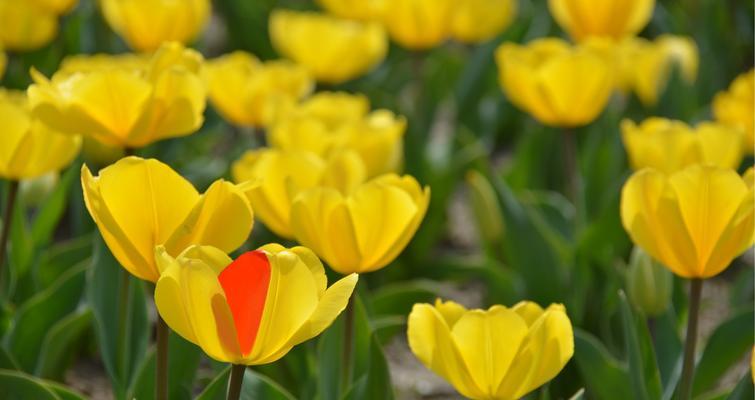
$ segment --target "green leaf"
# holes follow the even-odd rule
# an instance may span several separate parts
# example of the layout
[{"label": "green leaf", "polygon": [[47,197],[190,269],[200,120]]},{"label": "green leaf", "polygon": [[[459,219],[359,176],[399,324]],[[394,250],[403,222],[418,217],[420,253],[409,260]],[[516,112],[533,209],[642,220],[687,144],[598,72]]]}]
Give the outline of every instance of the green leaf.
[{"label": "green leaf", "polygon": [[[169,337],[169,349],[168,362],[169,366],[168,385],[168,398],[173,399],[191,399],[193,381],[201,359],[202,353],[200,348],[182,338],[172,331]],[[135,381],[130,390],[129,398],[141,399],[154,397],[155,390],[156,350],[152,349],[140,367]]]},{"label": "green leaf", "polygon": [[[100,236],[96,235],[94,239],[94,257],[87,275],[87,300],[94,314],[94,325],[102,359],[111,381],[114,393],[117,399],[123,399],[137,372],[137,368],[145,357],[150,331],[144,289],[141,281],[126,273],[113,257],[103,242]],[[119,326],[120,322],[119,298],[121,293],[123,279],[128,279],[128,290],[127,294],[125,326]]]},{"label": "green leaf", "polygon": [[753,387],[753,379],[751,374],[748,370],[742,378],[726,399],[729,400],[752,400],[755,396],[755,390]]},{"label": "green leaf", "polygon": [[39,290],[49,287],[59,276],[65,270],[91,257],[92,253],[92,235],[88,235],[54,244],[42,252],[35,274],[36,286]]},{"label": "green leaf", "polygon": [[636,399],[660,399],[662,395],[660,376],[651,339],[644,319],[636,317],[632,312],[625,294],[619,291],[620,307],[624,336],[626,357],[628,358],[629,375],[631,379],[633,392]]},{"label": "green leaf", "polygon": [[373,333],[370,343],[370,353],[368,370],[352,387],[345,397],[345,399],[352,400],[388,400],[394,398],[389,372],[388,365],[377,337]]},{"label": "green leaf", "polygon": [[573,395],[573,396],[568,399],[570,400],[584,400],[585,398],[585,389],[583,388],[579,390]]},{"label": "green leaf", "polygon": [[2,346],[0,346],[0,369],[17,370],[21,370],[18,364],[10,353]]},{"label": "green leaf", "polygon": [[92,320],[92,313],[90,309],[85,309],[78,312],[71,314],[57,322],[50,330],[47,334],[39,352],[38,360],[35,371],[35,375],[45,378],[57,380],[62,380],[66,369],[78,349],[78,343],[90,327]]},{"label": "green leaf", "polygon": [[56,382],[50,381],[45,381],[45,386],[53,392],[62,400],[85,400],[86,398],[82,395],[76,392],[72,389]]},{"label": "green leaf", "polygon": [[697,395],[714,388],[719,379],[751,349],[755,338],[755,334],[752,328],[755,323],[755,318],[752,308],[737,313],[719,326],[710,337],[695,370],[693,389],[693,395]]},{"label": "green leaf", "polygon": [[615,358],[595,337],[584,331],[575,328],[575,350],[574,357],[586,387],[592,398],[619,400],[632,400],[629,375],[626,365]]},{"label": "green leaf", "polygon": [[203,390],[196,398],[195,400],[225,400],[231,367],[229,366],[222,370]]},{"label": "green leaf", "polygon": [[86,261],[66,271],[53,286],[37,294],[21,306],[15,315],[11,329],[5,338],[4,343],[25,371],[34,371],[39,351],[46,335],[56,322],[75,310],[81,298],[85,281],[85,273],[89,265]]},{"label": "green leaf", "polygon": [[0,388],[3,388],[0,392],[0,399],[6,399],[11,400],[18,399],[51,400],[61,400],[61,398],[41,380],[32,376],[18,371],[0,370]]},{"label": "green leaf", "polygon": [[240,399],[243,400],[293,400],[296,398],[271,379],[248,368],[245,370]]},{"label": "green leaf", "polygon": [[41,203],[39,207],[31,227],[31,236],[37,248],[42,248],[48,244],[65,210],[72,184],[79,176],[80,167],[78,163],[74,163],[62,176],[52,193]]},{"label": "green leaf", "polygon": [[[34,243],[26,220],[25,211],[25,207],[22,203],[21,199],[17,197],[12,216],[10,231],[9,259],[11,270],[7,272],[10,274],[10,279],[5,280],[11,289],[14,289],[16,282],[24,276],[30,267],[34,257]],[[12,290],[5,293],[12,293]]]},{"label": "green leaf", "polygon": [[655,319],[653,335],[661,380],[664,391],[664,399],[670,399],[675,389],[681,374],[681,361],[683,346],[676,324],[676,319],[670,306],[667,312]]},{"label": "green leaf", "polygon": [[437,282],[426,280],[415,280],[399,282],[382,286],[371,293],[371,310],[376,316],[395,315],[407,315],[415,303],[429,302],[439,295],[439,286]]}]

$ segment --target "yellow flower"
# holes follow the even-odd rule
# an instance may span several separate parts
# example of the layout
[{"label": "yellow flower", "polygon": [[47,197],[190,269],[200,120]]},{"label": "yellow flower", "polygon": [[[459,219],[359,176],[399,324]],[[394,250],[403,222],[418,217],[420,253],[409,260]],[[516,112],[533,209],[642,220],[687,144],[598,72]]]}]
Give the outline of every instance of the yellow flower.
[{"label": "yellow flower", "polygon": [[716,120],[731,125],[740,127],[746,132],[746,143],[745,147],[748,154],[752,154],[755,150],[755,69],[754,69],[737,77],[731,84],[727,91],[723,91],[717,94],[713,100],[712,109]]},{"label": "yellow flower", "polygon": [[47,10],[55,14],[60,15],[65,14],[69,12],[78,4],[78,0],[28,0]]},{"label": "yellow flower", "polygon": [[408,339],[411,350],[424,365],[453,385],[460,394],[472,399],[517,400],[554,378],[572,357],[574,352],[574,342],[572,326],[564,307],[554,303],[544,310],[537,304],[527,301],[521,302],[510,308],[496,304],[487,310],[469,310],[454,302],[443,302],[438,299],[435,304],[415,304],[408,318]]},{"label": "yellow flower", "polygon": [[79,151],[81,143],[81,137],[63,134],[42,123],[31,116],[26,95],[22,92],[13,92],[0,89],[0,121],[2,121],[2,130],[0,134],[0,177],[12,180],[17,180],[36,177],[64,168],[75,158]]},{"label": "yellow flower", "polygon": [[11,51],[26,51],[38,49],[51,41],[55,36],[58,30],[57,15],[41,7],[33,1],[26,0],[22,1],[14,0],[0,0],[0,37],[0,46]]},{"label": "yellow flower", "polygon": [[246,152],[232,167],[233,180],[237,182],[254,181],[258,184],[247,192],[248,197],[253,208],[262,222],[279,236],[290,239],[294,237],[290,222],[291,205],[296,195],[304,190],[318,186],[334,188],[342,193],[350,193],[354,188],[365,180],[365,167],[359,156],[352,152],[341,152],[326,161],[311,153],[298,150],[259,149]]},{"label": "yellow flower", "polygon": [[122,266],[138,278],[154,282],[159,278],[159,271],[154,258],[155,245],[164,245],[169,254],[177,255],[192,244],[216,246],[226,252],[234,251],[246,241],[253,224],[253,213],[245,194],[248,184],[237,185],[221,180],[215,181],[201,196],[190,183],[166,165],[154,159],[147,160],[136,157],[127,157],[99,171],[99,176],[94,177],[85,164],[82,168],[81,178],[86,206],[112,253]]},{"label": "yellow flower", "polygon": [[206,100],[204,85],[198,74],[202,59],[201,55],[176,43],[165,44],[152,58],[128,56],[107,56],[75,57],[66,61],[61,69],[49,80],[36,71],[32,73],[35,83],[29,87],[28,92],[34,115],[43,121],[67,133],[87,135],[107,145],[134,148],[146,146],[158,140],[191,134],[201,127]]},{"label": "yellow flower", "polygon": [[295,102],[309,94],[314,89],[314,82],[304,68],[288,61],[281,60],[262,63],[249,53],[238,51],[207,62],[205,70],[205,74],[209,89],[209,97],[223,117],[234,124],[244,126],[261,126],[267,123],[276,104],[283,102]]},{"label": "yellow flower", "polygon": [[454,0],[383,0],[381,20],[393,40],[403,47],[415,50],[429,49],[438,45],[447,40],[450,33],[452,19],[455,13]]},{"label": "yellow flower", "polygon": [[736,169],[741,163],[743,156],[743,133],[736,128],[714,123],[707,122],[699,124],[696,128],[692,128],[683,122],[654,117],[643,121],[639,126],[629,120],[624,120],[621,125],[623,142],[627,151],[632,168],[638,170],[648,167],[653,168],[668,174],[672,173],[694,164],[708,164],[726,168]]},{"label": "yellow flower", "polygon": [[462,42],[477,43],[486,41],[494,37],[507,28],[513,19],[516,13],[516,0],[464,0],[458,2],[454,9],[451,24],[451,36]]},{"label": "yellow flower", "polygon": [[601,54],[586,46],[572,46],[559,39],[547,38],[533,41],[524,46],[512,43],[505,43],[497,49],[496,56],[501,84],[509,99],[516,106],[526,111],[543,124],[561,127],[574,127],[586,125],[593,121],[606,106],[615,84],[610,63]]},{"label": "yellow flower", "polygon": [[280,54],[300,64],[309,70],[318,82],[337,84],[356,78],[367,73],[385,58],[388,47],[387,39],[384,29],[377,23],[346,20],[312,12],[299,12],[283,10],[274,10],[270,18],[270,34],[273,45]]},{"label": "yellow flower", "polygon": [[279,116],[270,127],[268,137],[271,146],[286,150],[306,150],[324,158],[344,150],[355,150],[362,159],[367,169],[367,176],[371,178],[386,173],[399,171],[403,164],[403,138],[406,128],[406,119],[387,110],[377,110],[369,113],[369,103],[365,96],[323,92],[317,94]]},{"label": "yellow flower", "polygon": [[294,199],[291,211],[291,226],[298,242],[314,251],[334,270],[343,274],[371,272],[384,267],[394,260],[406,246],[418,228],[426,212],[430,197],[430,187],[423,188],[413,177],[388,174],[376,178],[357,187],[349,194],[344,194],[333,188],[317,187],[302,192]]},{"label": "yellow flower", "polygon": [[134,50],[144,52],[150,52],[159,48],[163,42],[174,41],[186,44],[194,40],[203,30],[211,13],[211,2],[207,0],[100,0],[103,14],[110,27]]},{"label": "yellow flower", "polygon": [[695,165],[669,175],[650,169],[645,169],[634,174],[623,187],[621,199],[621,214],[623,226],[637,245],[676,274],[686,278],[709,278],[726,269],[733,259],[753,244],[754,222],[754,206],[752,168],[744,180],[733,170],[709,166]]},{"label": "yellow flower", "polygon": [[281,358],[295,346],[318,335],[328,327],[345,308],[357,282],[359,276],[352,274],[327,287],[327,278],[322,264],[309,249],[302,247],[288,249],[276,244],[269,244],[232,260],[221,250],[207,246],[191,246],[175,259],[162,247],[157,247],[155,257],[162,273],[156,285],[155,302],[158,311],[167,324],[182,337],[198,346],[213,359],[234,364],[255,365],[271,363]]},{"label": "yellow flower", "polygon": [[634,35],[640,32],[649,21],[652,16],[656,0],[549,0],[549,9],[556,22],[575,40],[580,41],[591,36],[599,36],[617,39]]},{"label": "yellow flower", "polygon": [[352,19],[364,21],[373,20],[379,15],[380,9],[380,2],[383,0],[360,0],[356,1],[352,0],[317,0],[316,2],[322,7],[330,13],[341,18]]}]

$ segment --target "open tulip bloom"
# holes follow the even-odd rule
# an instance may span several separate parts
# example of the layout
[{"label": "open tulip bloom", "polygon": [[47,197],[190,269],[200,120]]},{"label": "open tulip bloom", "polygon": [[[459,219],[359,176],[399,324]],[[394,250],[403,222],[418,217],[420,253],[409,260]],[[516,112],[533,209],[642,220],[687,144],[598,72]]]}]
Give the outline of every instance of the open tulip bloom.
[{"label": "open tulip bloom", "polygon": [[514,400],[522,397],[555,377],[571,358],[574,352],[574,340],[572,326],[563,306],[559,304],[552,304],[545,310],[535,303],[524,301],[509,308],[497,304],[486,310],[469,310],[451,301],[443,302],[438,299],[435,304],[415,304],[408,318],[408,339],[411,350],[424,365],[446,380],[463,395],[471,399]]}]

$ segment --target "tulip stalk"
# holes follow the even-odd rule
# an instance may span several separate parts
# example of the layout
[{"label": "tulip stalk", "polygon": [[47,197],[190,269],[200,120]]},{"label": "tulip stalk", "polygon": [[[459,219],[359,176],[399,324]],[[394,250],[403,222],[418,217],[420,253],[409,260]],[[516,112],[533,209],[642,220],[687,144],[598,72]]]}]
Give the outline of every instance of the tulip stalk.
[{"label": "tulip stalk", "polygon": [[343,342],[342,361],[341,365],[342,369],[341,380],[341,393],[344,394],[348,391],[351,381],[352,359],[354,312],[354,294],[352,294],[349,299],[347,306],[344,312],[344,333]]},{"label": "tulip stalk", "polygon": [[10,229],[12,224],[13,210],[19,186],[19,182],[16,180],[10,180],[7,196],[6,206],[2,220],[3,225],[0,234],[0,290],[2,290],[2,275],[4,267],[6,255],[6,251],[10,234]]},{"label": "tulip stalk", "polygon": [[703,281],[703,279],[690,279],[690,299],[686,335],[684,353],[683,366],[678,400],[689,400],[691,396],[692,383],[694,374],[695,348],[696,348],[698,320]]},{"label": "tulip stalk", "polygon": [[156,325],[156,342],[157,347],[156,358],[156,382],[155,389],[156,393],[155,398],[158,400],[168,400],[168,341],[170,332],[168,326],[158,313]]},{"label": "tulip stalk", "polygon": [[240,398],[240,394],[242,386],[246,366],[242,364],[233,364],[231,368],[231,374],[227,396],[227,400],[237,400]]}]

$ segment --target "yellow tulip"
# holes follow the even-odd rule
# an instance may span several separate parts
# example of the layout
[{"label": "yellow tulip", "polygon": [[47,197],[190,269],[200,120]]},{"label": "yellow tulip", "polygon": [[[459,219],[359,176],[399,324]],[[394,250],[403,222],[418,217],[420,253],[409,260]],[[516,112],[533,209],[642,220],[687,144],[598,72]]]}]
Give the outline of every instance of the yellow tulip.
[{"label": "yellow tulip", "polygon": [[716,120],[733,126],[737,126],[743,129],[746,133],[746,143],[745,147],[748,154],[752,154],[755,150],[755,69],[754,69],[737,77],[731,84],[727,91],[722,91],[715,96],[712,106],[713,113]]},{"label": "yellow tulip", "polygon": [[644,169],[634,174],[623,187],[621,199],[621,214],[623,226],[637,245],[676,274],[685,278],[708,278],[716,275],[728,267],[732,260],[753,244],[754,222],[754,206],[752,168],[748,173],[748,178],[742,179],[735,171],[711,166],[695,165],[669,175],[650,169]]},{"label": "yellow tulip", "polygon": [[368,113],[369,103],[364,96],[325,92],[317,94],[279,116],[269,129],[268,139],[271,146],[286,150],[305,150],[327,159],[333,154],[346,150],[353,150],[357,152],[366,166],[368,178],[391,172],[398,172],[403,165],[403,138],[406,128],[406,119],[387,110],[378,110]]},{"label": "yellow tulip", "polygon": [[638,126],[633,121],[625,120],[621,123],[623,141],[629,157],[630,163],[633,169],[638,170],[648,167],[653,168],[668,174],[678,171],[689,165],[700,164],[707,164],[727,168],[736,169],[741,163],[743,156],[743,133],[736,128],[709,122],[699,124],[696,128],[692,128],[683,122],[661,118],[649,118]]},{"label": "yellow tulip", "polygon": [[57,15],[29,0],[20,1],[16,0],[0,0],[0,46],[11,51],[28,51],[37,49],[49,43],[55,36],[58,30]]},{"label": "yellow tulip", "polygon": [[63,134],[35,119],[31,116],[26,95],[22,92],[6,91],[0,88],[0,121],[2,121],[2,130],[0,134],[0,177],[7,179],[14,180],[37,177],[64,168],[75,158],[79,151],[81,143],[81,137]]},{"label": "yellow tulip", "polygon": [[598,52],[587,46],[572,46],[559,39],[547,38],[533,41],[524,46],[512,43],[505,43],[497,49],[496,54],[501,86],[513,104],[526,111],[543,124],[560,127],[576,127],[588,124],[594,120],[606,106],[615,84],[611,64]]},{"label": "yellow tulip", "polygon": [[317,187],[299,193],[293,201],[291,212],[291,226],[297,240],[303,245],[310,248],[329,264],[331,268],[342,274],[370,272],[383,268],[396,258],[406,246],[418,228],[426,212],[430,197],[430,187],[423,188],[413,177],[388,174],[376,178],[357,187],[349,194],[344,194],[333,188]]},{"label": "yellow tulip", "polygon": [[288,249],[276,244],[269,244],[232,260],[221,250],[207,246],[192,246],[174,259],[162,246],[156,249],[155,257],[162,272],[155,289],[155,304],[160,315],[171,328],[185,339],[201,347],[206,354],[217,361],[247,365],[267,364],[280,359],[295,346],[318,335],[328,327],[345,308],[357,282],[358,275],[352,274],[327,287],[327,278],[322,264],[309,249],[302,247]]},{"label": "yellow tulip", "polygon": [[507,28],[513,19],[516,13],[516,0],[464,0],[458,2],[454,9],[451,21],[451,36],[462,42],[475,43],[483,42],[493,38]]},{"label": "yellow tulip", "polygon": [[66,14],[72,10],[78,4],[78,0],[28,0],[47,10],[55,14],[60,15]]},{"label": "yellow tulip", "polygon": [[253,208],[262,222],[279,236],[290,239],[294,236],[291,226],[291,204],[298,193],[317,186],[328,187],[335,189],[342,193],[350,193],[354,188],[365,180],[365,167],[359,156],[352,152],[341,152],[326,161],[309,152],[297,150],[260,149],[246,152],[232,167],[232,174],[235,182],[255,181],[257,185],[246,193]]},{"label": "yellow tulip", "polygon": [[68,133],[89,136],[107,145],[136,148],[148,145],[158,140],[191,134],[201,127],[206,100],[204,85],[198,74],[202,59],[201,55],[176,43],[165,44],[152,58],[128,56],[109,56],[75,57],[66,61],[61,69],[49,80],[36,71],[31,72],[36,83],[29,87],[28,92],[34,115],[48,124]]},{"label": "yellow tulip", "polygon": [[655,0],[549,0],[549,9],[556,22],[575,40],[580,41],[591,36],[609,37],[614,39],[618,39],[634,35],[640,32],[647,24],[652,16],[655,5]]},{"label": "yellow tulip", "polygon": [[81,178],[86,206],[112,253],[122,266],[138,278],[154,282],[159,278],[159,271],[154,258],[154,247],[163,244],[169,254],[176,255],[191,245],[211,245],[228,252],[234,251],[246,241],[253,224],[253,213],[245,194],[248,184],[237,185],[221,180],[215,181],[201,196],[190,183],[166,165],[154,159],[147,160],[136,157],[127,157],[99,171],[99,176],[94,177],[85,164],[82,168]]},{"label": "yellow tulip", "polygon": [[308,69],[318,82],[337,84],[356,78],[367,73],[385,59],[388,47],[387,39],[384,29],[376,22],[361,22],[342,19],[312,12],[299,12],[284,10],[275,10],[271,15],[269,25],[271,39],[274,47],[281,54]]},{"label": "yellow tulip", "polygon": [[206,79],[208,83],[210,99],[223,117],[234,124],[244,126],[262,126],[268,122],[276,104],[298,101],[309,94],[314,88],[314,83],[306,69],[288,61],[281,60],[262,63],[249,53],[238,51],[207,62],[205,70]]},{"label": "yellow tulip", "polygon": [[555,303],[544,310],[535,303],[523,301],[510,308],[496,304],[487,310],[469,310],[451,301],[443,302],[438,299],[435,304],[415,304],[408,318],[408,342],[413,353],[428,368],[445,379],[461,394],[472,399],[512,400],[519,399],[555,377],[572,357],[574,352],[574,338],[571,323],[563,306]]},{"label": "yellow tulip", "polygon": [[341,18],[352,19],[364,21],[372,20],[379,16],[381,0],[317,0],[316,2],[322,7],[330,13]]},{"label": "yellow tulip", "polygon": [[209,19],[211,12],[211,1],[207,0],[100,0],[103,15],[110,26],[134,50],[144,52],[150,52],[159,48],[165,41],[176,41],[186,44],[194,40],[203,30]]},{"label": "yellow tulip", "polygon": [[403,47],[415,50],[420,50],[432,48],[446,41],[450,35],[451,23],[455,11],[454,6],[454,0],[383,0],[381,20],[393,40]]}]

